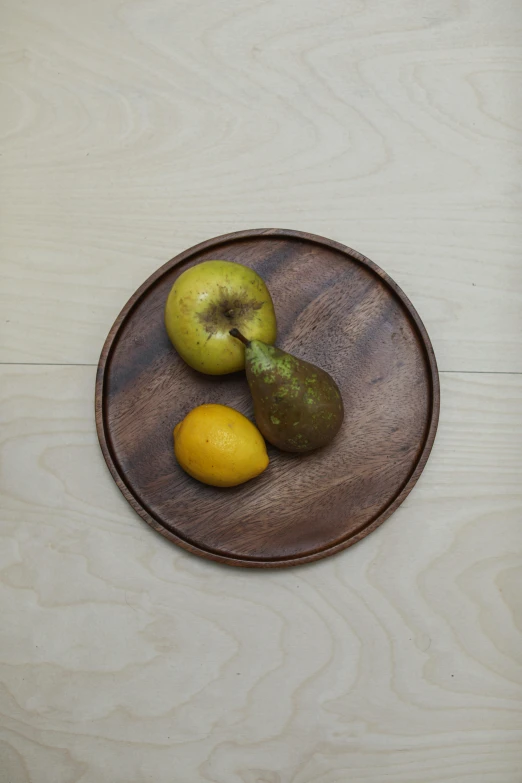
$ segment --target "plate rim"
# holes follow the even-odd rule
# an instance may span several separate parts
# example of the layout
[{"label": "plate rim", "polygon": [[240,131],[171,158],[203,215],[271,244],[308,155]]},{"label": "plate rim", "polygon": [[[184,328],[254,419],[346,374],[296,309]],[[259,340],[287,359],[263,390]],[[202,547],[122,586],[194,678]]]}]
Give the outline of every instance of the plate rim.
[{"label": "plate rim", "polygon": [[[185,550],[215,562],[238,567],[268,569],[302,565],[326,558],[351,546],[367,536],[382,524],[402,504],[417,482],[425,467],[433,447],[437,431],[440,411],[440,384],[438,368],[433,347],[426,329],[416,309],[397,283],[379,266],[361,253],[337,241],[311,233],[292,229],[278,228],[257,228],[226,233],[203,241],[181,252],[162,265],[149,276],[127,301],[114,322],[105,340],[97,366],[95,390],[95,416],[98,439],[105,462],[119,490],[137,514],[156,531]],[[415,324],[422,342],[430,372],[431,411],[423,447],[416,464],[406,483],[392,501],[371,523],[348,538],[331,546],[309,554],[281,559],[253,559],[227,556],[195,545],[165,527],[143,507],[124,480],[113,458],[105,429],[104,402],[105,373],[112,348],[117,340],[119,330],[129,314],[144,294],[164,274],[202,251],[226,242],[274,236],[284,238],[299,239],[321,245],[340,252],[366,267],[379,276],[400,300]]]}]

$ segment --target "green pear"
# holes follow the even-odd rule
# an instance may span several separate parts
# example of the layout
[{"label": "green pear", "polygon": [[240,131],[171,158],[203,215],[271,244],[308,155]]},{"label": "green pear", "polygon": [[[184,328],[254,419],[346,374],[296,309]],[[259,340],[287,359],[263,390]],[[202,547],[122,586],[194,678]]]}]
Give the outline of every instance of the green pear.
[{"label": "green pear", "polygon": [[248,340],[235,327],[229,333],[245,345],[245,370],[253,400],[256,424],[266,440],[283,451],[294,452],[306,452],[322,447],[333,439],[341,427],[344,415],[343,403],[339,388],[333,378],[325,371],[276,347],[256,339]]}]

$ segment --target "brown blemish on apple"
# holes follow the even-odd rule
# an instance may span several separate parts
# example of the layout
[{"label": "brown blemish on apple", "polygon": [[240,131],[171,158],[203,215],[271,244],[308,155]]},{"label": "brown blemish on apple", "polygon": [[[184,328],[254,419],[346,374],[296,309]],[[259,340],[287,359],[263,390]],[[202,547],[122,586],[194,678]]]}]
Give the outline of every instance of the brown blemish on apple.
[{"label": "brown blemish on apple", "polygon": [[221,292],[220,299],[215,303],[210,305],[206,311],[198,314],[198,319],[208,333],[213,334],[220,329],[228,329],[235,325],[241,326],[246,321],[257,311],[263,307],[264,303],[250,299],[246,289],[241,291],[239,295],[231,295],[225,288],[221,288]]}]

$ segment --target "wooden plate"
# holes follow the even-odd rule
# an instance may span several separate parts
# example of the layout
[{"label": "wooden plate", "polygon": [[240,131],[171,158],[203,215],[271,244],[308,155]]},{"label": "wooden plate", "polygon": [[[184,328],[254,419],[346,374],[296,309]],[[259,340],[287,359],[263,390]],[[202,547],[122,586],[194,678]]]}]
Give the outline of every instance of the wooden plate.
[{"label": "wooden plate", "polygon": [[[435,437],[439,407],[439,381],[433,349],[420,318],[402,291],[381,269],[359,253],[328,239],[292,230],[260,229],[219,236],[181,253],[153,274],[129,300],[108,335],[99,363],[96,390],[96,422],[103,455],[118,486],[137,513],[161,534],[193,553],[231,565],[261,567],[297,565],[328,556],[355,543],[379,526],[405,499],[424,468]],[[252,404],[244,373],[215,377],[194,372],[181,360],[167,338],[163,321],[164,302],[176,277],[188,267],[213,257],[241,262],[256,269],[271,290],[278,319],[278,346],[330,371],[342,390],[345,408],[344,426],[332,445],[304,456],[287,454],[269,446],[270,466],[260,477],[237,488],[211,488],[192,479],[180,469],[173,455],[172,429],[195,405],[212,402],[230,405],[252,418]]]}]

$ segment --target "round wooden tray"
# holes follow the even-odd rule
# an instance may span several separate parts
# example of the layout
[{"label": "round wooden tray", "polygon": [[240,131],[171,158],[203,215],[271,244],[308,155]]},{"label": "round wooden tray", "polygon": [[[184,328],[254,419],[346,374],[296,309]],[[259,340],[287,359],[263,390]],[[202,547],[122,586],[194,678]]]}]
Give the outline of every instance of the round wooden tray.
[{"label": "round wooden tray", "polygon": [[[355,543],[379,526],[405,499],[423,470],[435,438],[440,400],[437,368],[432,346],[418,314],[398,286],[380,269],[361,254],[335,242],[303,232],[278,229],[260,229],[234,233],[211,239],[178,255],[152,275],[129,300],[110,331],[99,361],[96,388],[96,423],[102,451],[116,483],[130,504],[153,528],[190,552],[230,565],[262,567],[294,566],[328,556]],[[342,390],[346,416],[341,432],[329,446],[306,455],[291,455],[269,446],[270,466],[261,476],[239,487],[224,489],[202,485],[180,470],[173,453],[172,428],[194,407],[203,403],[229,404],[252,419],[252,403],[244,373],[213,377],[193,371],[182,361],[168,340],[163,321],[164,304],[173,282],[185,268],[214,257],[240,262],[256,269],[270,288],[278,318],[278,346],[331,372]]]}]

